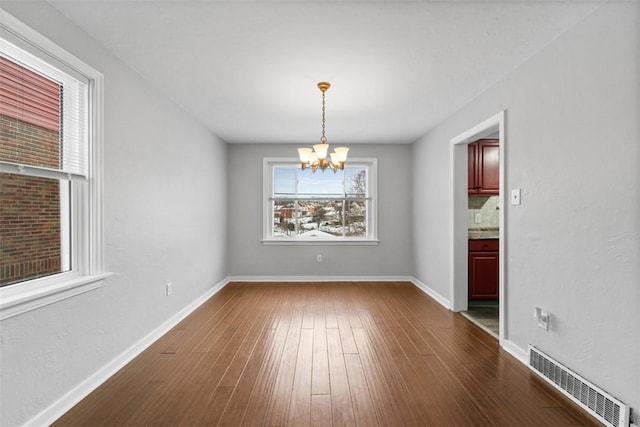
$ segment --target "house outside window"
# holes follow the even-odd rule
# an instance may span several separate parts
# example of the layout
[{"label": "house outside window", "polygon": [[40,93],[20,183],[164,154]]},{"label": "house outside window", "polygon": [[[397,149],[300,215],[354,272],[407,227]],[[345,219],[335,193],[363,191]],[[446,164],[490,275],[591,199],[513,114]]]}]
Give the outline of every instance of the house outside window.
[{"label": "house outside window", "polygon": [[[57,273],[69,270],[68,239],[61,231],[68,229],[69,213],[69,185],[64,181],[19,173],[1,172],[0,177],[0,255],[2,259],[0,270],[0,286]],[[0,55],[0,160],[9,164],[29,165],[57,170],[61,169],[62,139],[61,127],[62,85]]]},{"label": "house outside window", "polygon": [[100,286],[103,275],[102,248],[102,187],[101,183],[102,75],[5,12],[0,27],[0,200],[0,320]]},{"label": "house outside window", "polygon": [[344,170],[332,171],[328,169],[324,171],[318,170],[314,173],[311,169],[301,169],[299,162],[295,159],[264,159],[264,243],[280,243],[284,244],[301,243],[337,244],[342,243],[376,244],[376,186],[377,164],[376,159],[350,159]]}]

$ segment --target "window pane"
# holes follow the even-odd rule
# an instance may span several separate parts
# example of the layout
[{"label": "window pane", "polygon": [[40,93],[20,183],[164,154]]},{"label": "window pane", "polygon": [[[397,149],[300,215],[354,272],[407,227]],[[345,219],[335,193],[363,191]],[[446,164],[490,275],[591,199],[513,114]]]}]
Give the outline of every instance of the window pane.
[{"label": "window pane", "polygon": [[329,239],[365,239],[374,240],[375,224],[371,224],[372,219],[369,212],[375,202],[372,195],[369,180],[373,162],[362,162],[345,167],[344,171],[338,170],[335,174],[331,169],[321,170],[302,169],[296,162],[270,166],[273,189],[265,201],[269,206],[270,223],[266,231],[265,238],[300,240]]},{"label": "window pane", "polygon": [[324,199],[320,200],[316,199],[302,200],[298,201],[299,207],[298,227],[300,236],[312,238],[317,237],[321,238],[334,237],[343,235],[342,228],[342,201],[337,202],[333,200]]},{"label": "window pane", "polygon": [[273,228],[273,237],[286,237],[295,235],[295,221],[294,217],[295,213],[295,201],[273,201],[273,217],[274,221]]},{"label": "window pane", "polygon": [[[1,173],[0,178],[0,248],[2,263],[0,270],[0,286],[62,272],[62,264],[67,264],[68,256],[61,253],[63,244],[61,232],[61,217],[68,221],[68,212],[61,213],[61,186],[59,180]],[[68,249],[68,244],[63,246]]]},{"label": "window pane", "polygon": [[347,195],[355,195],[364,197],[367,194],[366,181],[367,183],[366,168],[362,167],[345,167],[345,187]]},{"label": "window pane", "polygon": [[1,56],[0,58],[0,160],[9,162],[55,169],[59,169],[61,160],[60,109],[60,99],[61,87],[58,83],[44,77]]},{"label": "window pane", "polygon": [[296,174],[296,167],[278,167],[274,169],[274,197],[291,197],[295,194]]},{"label": "window pane", "polygon": [[346,220],[345,225],[345,233],[347,237],[366,237],[367,233],[366,224],[367,224],[366,217],[366,201],[346,200],[345,205]]},{"label": "window pane", "polygon": [[309,169],[298,169],[298,195],[303,197],[314,196],[342,196],[344,193],[344,174],[342,170],[338,170],[335,174],[332,170],[318,170],[314,173]]}]

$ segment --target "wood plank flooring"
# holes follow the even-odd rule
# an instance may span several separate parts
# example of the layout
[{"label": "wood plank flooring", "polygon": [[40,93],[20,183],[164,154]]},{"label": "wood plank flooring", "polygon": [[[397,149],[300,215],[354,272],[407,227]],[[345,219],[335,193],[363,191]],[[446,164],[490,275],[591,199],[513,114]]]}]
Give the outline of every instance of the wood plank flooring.
[{"label": "wood plank flooring", "polygon": [[579,426],[599,424],[538,378],[519,362],[500,349],[496,340],[460,315],[446,310],[408,282],[333,282],[329,283],[232,283],[228,285],[57,421],[55,426],[185,425],[230,426]]}]

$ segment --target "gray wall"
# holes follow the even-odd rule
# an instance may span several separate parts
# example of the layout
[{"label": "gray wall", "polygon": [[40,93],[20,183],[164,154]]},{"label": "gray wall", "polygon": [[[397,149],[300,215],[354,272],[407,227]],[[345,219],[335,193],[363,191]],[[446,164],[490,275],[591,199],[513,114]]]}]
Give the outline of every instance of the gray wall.
[{"label": "gray wall", "polygon": [[[449,176],[449,140],[499,111],[507,109],[506,144],[507,188],[523,188],[522,207],[505,206],[507,265],[507,341],[522,349],[531,342],[636,408],[640,407],[640,255],[640,154],[638,136],[638,12],[635,1],[604,6],[412,146],[353,145],[350,156],[379,158],[379,246],[262,246],[262,157],[295,156],[293,145],[225,145],[43,2],[2,2],[3,8],[105,74],[105,230],[107,270],[117,273],[97,290],[2,322],[1,425],[11,425],[26,422],[227,276],[375,276],[412,275],[444,296],[449,296],[451,231]],[[530,319],[533,305],[541,306],[552,314],[552,330],[545,332]],[[166,298],[163,288],[168,280],[174,283],[174,295]],[[324,263],[314,262],[318,252],[323,253]]]},{"label": "gray wall", "polygon": [[[374,157],[378,159],[378,227],[379,245],[369,246],[334,245],[330,246],[266,245],[260,243],[263,235],[262,206],[263,177],[262,164],[264,157],[297,157],[297,146],[286,144],[231,144],[229,150],[229,272],[231,276],[253,277],[312,276],[408,276],[412,269],[411,244],[411,171],[411,147],[407,145],[355,144],[350,146],[350,157]],[[316,254],[323,254],[323,263],[316,263]]]},{"label": "gray wall", "polygon": [[[226,168],[227,148],[224,144],[94,42],[46,4],[37,2],[2,3],[4,9],[105,75],[104,202],[106,269],[117,274],[106,280],[103,288],[2,321],[0,426],[20,425],[32,418],[226,277]],[[165,296],[165,283],[173,281],[174,293],[169,297]]]},{"label": "gray wall", "polygon": [[[449,297],[451,266],[451,223],[449,177],[449,140],[506,108],[506,190],[522,188],[522,206],[505,206],[506,238],[506,300],[507,344],[525,351],[530,342],[635,408],[640,407],[640,203],[639,83],[639,3],[628,1],[605,5],[420,140],[414,147],[414,276],[442,295]],[[539,329],[532,317],[533,306],[539,306],[551,313],[551,330]]]}]

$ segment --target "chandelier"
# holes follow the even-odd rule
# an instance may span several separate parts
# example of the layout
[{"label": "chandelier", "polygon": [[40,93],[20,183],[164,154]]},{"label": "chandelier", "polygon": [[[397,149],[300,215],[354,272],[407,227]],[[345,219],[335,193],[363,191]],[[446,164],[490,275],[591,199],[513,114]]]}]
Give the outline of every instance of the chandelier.
[{"label": "chandelier", "polygon": [[329,168],[335,172],[339,169],[344,170],[346,160],[349,147],[336,147],[327,159],[329,148],[325,134],[325,94],[331,84],[327,82],[319,82],[317,85],[322,93],[322,135],[320,139],[320,144],[313,145],[313,148],[298,148],[299,157],[302,169],[310,168],[314,174],[318,168],[323,171]]}]

